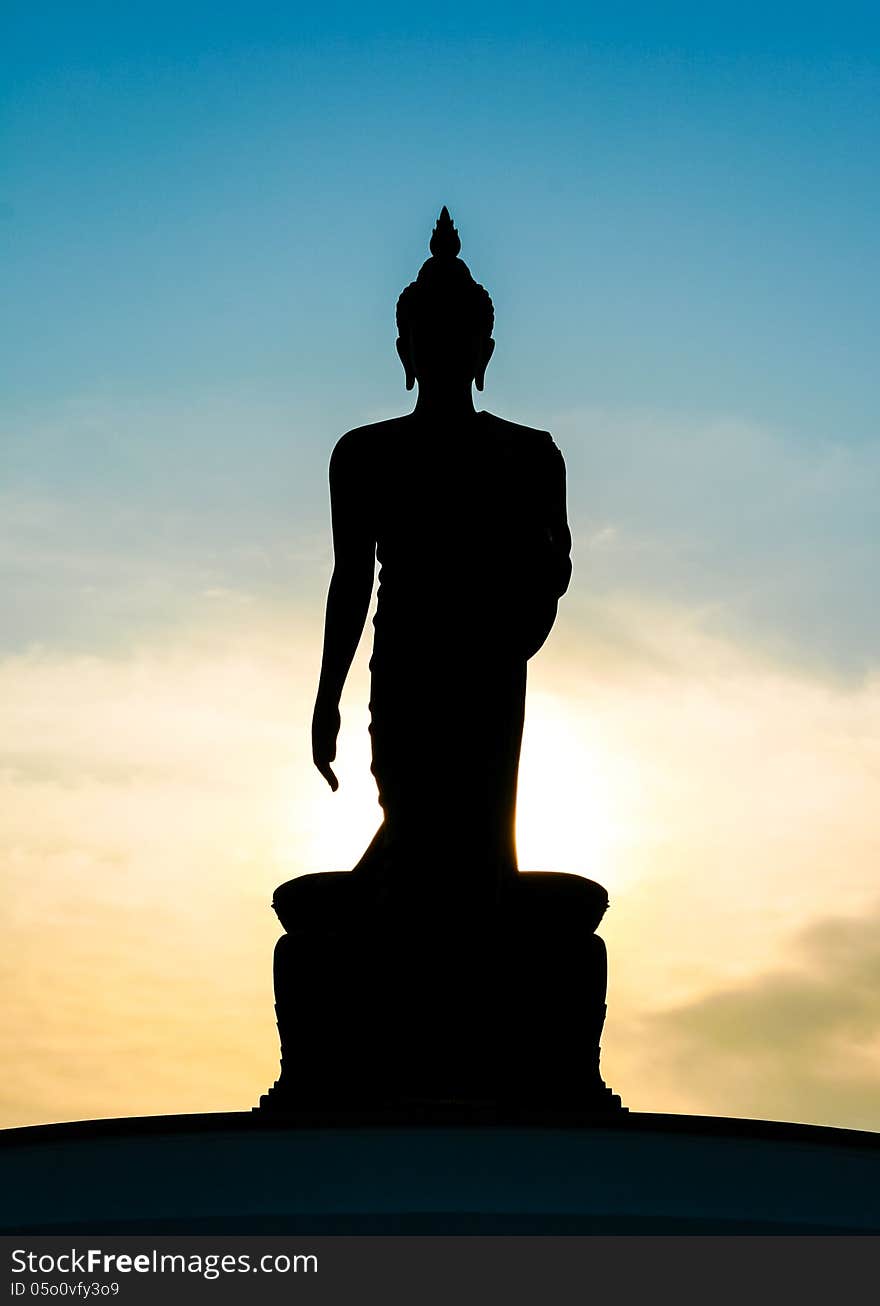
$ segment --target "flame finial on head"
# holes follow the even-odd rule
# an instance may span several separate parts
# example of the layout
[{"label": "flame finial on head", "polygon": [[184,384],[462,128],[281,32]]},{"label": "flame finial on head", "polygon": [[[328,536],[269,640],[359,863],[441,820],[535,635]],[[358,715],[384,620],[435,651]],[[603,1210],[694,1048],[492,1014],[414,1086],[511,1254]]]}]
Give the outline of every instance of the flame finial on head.
[{"label": "flame finial on head", "polygon": [[461,249],[461,241],[447,208],[444,204],[433,230],[429,246],[432,255],[436,258],[456,258]]},{"label": "flame finial on head", "polygon": [[423,264],[415,281],[405,288],[397,302],[396,318],[399,333],[403,338],[420,322],[454,321],[457,330],[464,325],[491,336],[494,322],[494,311],[491,299],[485,288],[475,282],[465,262],[459,256],[461,242],[447,207],[443,206],[432,233],[430,241],[431,256]]}]

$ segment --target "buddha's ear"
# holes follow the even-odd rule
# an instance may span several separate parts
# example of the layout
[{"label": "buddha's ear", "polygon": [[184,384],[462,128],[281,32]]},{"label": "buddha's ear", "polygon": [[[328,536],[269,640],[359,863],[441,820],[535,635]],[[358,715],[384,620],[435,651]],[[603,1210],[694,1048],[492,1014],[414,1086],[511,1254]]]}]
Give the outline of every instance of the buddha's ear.
[{"label": "buddha's ear", "polygon": [[398,337],[396,341],[396,347],[398,355],[405,372],[406,384],[407,391],[413,390],[416,379],[412,365],[412,361],[407,347],[402,338]]},{"label": "buddha's ear", "polygon": [[482,392],[484,388],[485,377],[485,373],[494,351],[495,345],[495,341],[490,337],[484,344],[481,357],[475,374],[474,381],[477,390]]}]

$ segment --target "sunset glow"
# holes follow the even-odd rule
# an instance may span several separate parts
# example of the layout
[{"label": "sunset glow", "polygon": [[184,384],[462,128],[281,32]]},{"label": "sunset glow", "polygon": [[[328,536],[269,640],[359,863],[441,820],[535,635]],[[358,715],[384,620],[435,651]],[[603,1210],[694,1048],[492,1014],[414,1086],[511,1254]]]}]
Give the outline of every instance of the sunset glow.
[{"label": "sunset glow", "polygon": [[[637,20],[612,6],[318,7],[162,5],[144,23],[130,6],[17,6],[4,43],[4,392],[0,428],[0,831],[4,894],[1,1125],[138,1113],[250,1109],[278,1072],[272,981],[274,887],[298,874],[351,868],[381,820],[369,762],[369,624],[343,697],[336,795],[311,766],[310,731],[331,557],[327,464],[343,431],[412,409],[395,348],[395,299],[420,268],[440,205],[450,206],[472,271],[494,296],[497,345],[477,407],[551,433],[565,456],[574,574],[548,642],[530,664],[516,834],[522,868],[591,876],[607,887],[612,905],[600,928],[611,959],[603,1064],[607,1080],[633,1110],[751,1115],[880,1129],[880,609],[876,597],[880,456],[875,354],[879,325],[876,16],[739,9],[642,7]],[[428,683],[411,712],[424,731],[438,730]],[[437,621],[456,621],[449,595],[437,599]]]}]

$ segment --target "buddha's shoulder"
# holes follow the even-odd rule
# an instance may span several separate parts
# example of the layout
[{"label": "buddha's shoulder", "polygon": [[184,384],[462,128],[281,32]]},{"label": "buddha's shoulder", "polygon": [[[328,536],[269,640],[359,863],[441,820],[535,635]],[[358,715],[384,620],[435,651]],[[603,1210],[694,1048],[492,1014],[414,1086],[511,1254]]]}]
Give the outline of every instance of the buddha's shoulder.
[{"label": "buddha's shoulder", "polygon": [[397,417],[363,425],[348,430],[337,440],[331,455],[331,468],[351,467],[374,460],[378,452],[394,441],[402,432],[407,422],[407,417]]},{"label": "buddha's shoulder", "polygon": [[503,443],[515,446],[526,452],[539,454],[544,453],[553,453],[562,456],[549,431],[517,423],[483,410],[484,419],[495,438]]}]

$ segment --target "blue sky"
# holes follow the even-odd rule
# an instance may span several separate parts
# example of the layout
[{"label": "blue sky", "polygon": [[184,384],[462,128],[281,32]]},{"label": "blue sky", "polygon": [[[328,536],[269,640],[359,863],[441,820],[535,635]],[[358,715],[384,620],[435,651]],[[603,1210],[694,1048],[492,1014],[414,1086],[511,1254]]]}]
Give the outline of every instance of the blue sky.
[{"label": "blue sky", "polygon": [[[694,6],[447,8],[426,17],[407,8],[189,6],[15,6],[3,67],[4,169],[0,197],[8,261],[3,310],[6,487],[81,505],[91,529],[113,510],[193,518],[215,506],[226,535],[320,530],[326,505],[319,487],[328,451],[341,429],[406,406],[393,346],[393,302],[421,263],[434,214],[447,202],[462,230],[465,256],[496,299],[498,346],[484,403],[500,413],[557,430],[579,481],[583,514],[717,542],[700,575],[660,554],[643,583],[699,597],[779,547],[800,572],[818,528],[835,574],[792,607],[774,597],[757,619],[767,631],[849,668],[864,666],[880,633],[872,617],[862,541],[876,481],[877,398],[873,370],[878,323],[877,25],[868,7],[742,9]],[[796,520],[776,512],[759,464],[735,471],[730,447],[691,467],[663,435],[719,422],[744,423],[784,443],[796,461],[842,449],[855,460],[853,498],[833,492]],[[617,455],[615,426],[636,412],[660,433]],[[756,557],[729,517],[755,516]],[[698,479],[731,475],[748,504]],[[606,414],[586,444],[576,413]],[[23,622],[21,640],[41,638],[40,624]]]},{"label": "blue sky", "polygon": [[[342,430],[410,407],[394,348],[394,301],[419,268],[440,205],[450,206],[470,268],[495,299],[497,345],[482,403],[506,417],[551,429],[567,457],[576,572],[552,639],[531,673],[534,735],[580,787],[554,819],[563,841],[542,846],[540,813],[556,800],[536,744],[526,744],[522,841],[537,865],[596,873],[621,907],[607,927],[618,974],[617,1060],[625,1091],[678,1052],[691,1064],[710,1043],[716,1010],[762,1008],[842,911],[873,921],[877,855],[880,611],[875,600],[880,458],[877,391],[880,25],[870,5],[408,6],[12,3],[0,52],[0,235],[4,248],[0,430],[0,674],[9,707],[0,772],[20,932],[8,955],[31,958],[44,929],[76,970],[66,919],[45,920],[47,896],[127,940],[119,1012],[101,1011],[102,981],[80,957],[81,1019],[97,1045],[132,1016],[124,995],[165,984],[168,1021],[178,1006],[147,923],[179,931],[175,983],[204,944],[181,898],[170,918],[166,882],[217,897],[218,940],[242,954],[214,956],[246,1043],[272,996],[248,987],[254,954],[272,948],[265,897],[283,873],[342,864],[376,817],[361,733],[336,807],[308,770],[307,727],[330,557],[325,464]],[[639,1104],[876,1123],[876,1074],[854,1049],[839,1083],[814,1082],[809,1109],[799,1105],[797,1077],[814,1058],[816,1030],[786,1062],[730,1100],[738,1061],[688,1099],[680,1082]],[[205,1106],[229,1069],[219,1040],[200,1083],[145,1087],[141,1109]],[[39,1040],[5,1117],[30,1120],[24,1096],[47,1081]],[[93,1115],[116,1104],[82,1064],[80,1109]],[[32,988],[36,1027],[51,1029],[51,977]],[[677,1004],[666,1025],[642,1023],[659,993]],[[44,1044],[77,1061],[61,1027]],[[828,967],[842,1005],[852,977]],[[588,813],[593,833],[570,829],[572,809]],[[272,1056],[270,1021],[253,1055]],[[149,906],[132,937],[131,903]],[[43,1115],[73,1110],[47,1098]]]},{"label": "blue sky", "polygon": [[424,254],[424,228],[444,200],[457,212],[470,260],[498,299],[502,340],[496,375],[515,401],[581,400],[741,413],[813,436],[868,438],[874,430],[869,371],[876,319],[877,75],[869,31],[842,6],[823,18],[800,9],[798,24],[743,15],[695,21],[697,11],[642,7],[613,22],[585,10],[479,11],[475,34],[462,35],[463,13],[446,8],[438,30],[415,26],[404,7],[380,8],[369,22],[356,7],[284,16],[279,7],[37,7],[22,8],[20,37],[7,46],[4,225],[13,258],[7,305],[13,398],[46,400],[91,388],[119,394],[191,394],[219,380],[310,400],[326,385],[367,403],[389,397],[397,378],[386,338],[389,306]]}]

